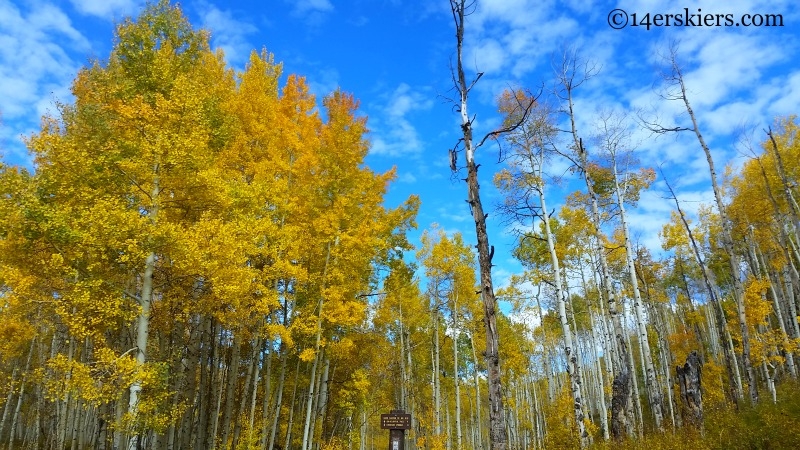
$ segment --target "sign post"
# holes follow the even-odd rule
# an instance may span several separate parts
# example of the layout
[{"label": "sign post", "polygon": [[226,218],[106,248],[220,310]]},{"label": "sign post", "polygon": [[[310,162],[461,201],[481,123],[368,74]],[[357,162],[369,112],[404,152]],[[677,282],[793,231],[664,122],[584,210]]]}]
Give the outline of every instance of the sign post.
[{"label": "sign post", "polygon": [[406,414],[404,410],[393,410],[388,414],[381,414],[381,429],[386,429],[390,430],[390,441],[389,450],[404,450],[405,430],[411,428],[411,418],[410,414]]}]

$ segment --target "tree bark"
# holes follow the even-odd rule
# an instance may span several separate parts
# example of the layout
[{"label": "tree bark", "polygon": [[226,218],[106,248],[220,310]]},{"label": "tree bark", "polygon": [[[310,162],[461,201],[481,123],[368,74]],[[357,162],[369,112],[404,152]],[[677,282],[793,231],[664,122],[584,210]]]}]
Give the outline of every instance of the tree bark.
[{"label": "tree bark", "polygon": [[[153,297],[153,281],[156,259],[155,251],[151,251],[146,257],[139,300],[140,310],[137,320],[136,343],[137,350],[136,357],[137,365],[141,366],[145,364],[149,329],[151,304]],[[153,168],[153,186],[150,194],[151,202],[151,208],[148,214],[151,225],[155,226],[158,220],[159,208],[158,198],[160,191],[159,165],[157,161]],[[130,386],[128,413],[135,419],[138,412],[139,395],[142,389],[141,381],[137,380]],[[129,450],[136,450],[139,445],[139,433],[134,430],[134,434],[130,437],[128,446]]]},{"label": "tree bark", "polygon": [[227,368],[227,382],[225,394],[225,403],[222,430],[223,434],[222,441],[222,445],[224,449],[231,448],[231,443],[229,440],[232,431],[231,427],[233,419],[233,408],[236,400],[235,395],[239,377],[240,354],[241,348],[241,332],[235,331],[234,337],[231,350],[232,353],[230,362]]},{"label": "tree bark", "polygon": [[[320,353],[322,334],[322,318],[324,303],[324,297],[320,292],[317,308],[317,317],[315,343],[314,349],[315,356],[310,377],[308,399],[305,419],[304,424],[303,441],[301,450],[309,450],[311,445],[310,434],[311,417],[315,394],[315,383],[320,357]],[[322,277],[323,289],[326,282],[331,253],[332,242],[328,242],[325,262]]]},{"label": "tree bark", "polygon": [[[285,348],[285,344],[281,343],[281,367],[278,381],[277,394],[269,436],[269,444],[266,448],[270,450],[274,449],[275,442],[282,405],[282,398],[284,390],[284,386],[287,362],[287,349]],[[265,414],[264,419],[267,418]]]},{"label": "tree bark", "polygon": [[619,180],[617,168],[616,153],[612,151],[612,172],[620,218],[625,244],[626,261],[632,290],[634,298],[634,312],[636,317],[637,331],[642,352],[643,362],[648,399],[654,418],[656,427],[660,432],[664,432],[663,425],[662,396],[656,377],[656,373],[645,322],[643,302],[634,263],[633,250],[626,218],[624,195]]},{"label": "tree bark", "polygon": [[751,355],[749,330],[747,325],[739,255],[735,251],[733,246],[731,225],[718,183],[713,159],[710,150],[701,134],[696,118],[686,94],[686,89],[681,70],[677,63],[674,50],[671,57],[673,80],[680,89],[679,99],[682,100],[692,123],[692,130],[695,134],[701,147],[705,153],[710,173],[712,187],[715,197],[716,203],[722,226],[722,237],[723,249],[727,255],[733,283],[733,291],[741,334],[742,354],[742,363],[746,377],[749,396],[752,404],[756,404],[758,400],[758,393],[754,370],[751,363]]},{"label": "tree bark", "polygon": [[483,425],[481,415],[482,406],[481,397],[480,385],[478,371],[478,361],[473,338],[474,337],[470,336],[470,341],[473,357],[473,362],[474,366],[473,377],[475,396],[476,427],[477,449],[483,449],[482,431]]},{"label": "tree bark", "polygon": [[285,450],[289,450],[290,448],[294,414],[296,403],[296,397],[298,385],[299,377],[300,360],[298,357],[297,361],[295,374],[293,391],[292,395],[290,412],[285,435],[284,447],[282,448]]},{"label": "tree bark", "polygon": [[703,413],[701,377],[702,367],[702,362],[695,350],[688,355],[686,362],[683,367],[679,366],[676,367],[677,377],[682,400],[689,413],[687,417],[688,421],[702,430],[704,418]]},{"label": "tree bark", "polygon": [[506,450],[506,428],[502,394],[499,348],[499,338],[496,320],[496,301],[491,274],[491,266],[490,249],[477,175],[478,168],[474,159],[475,148],[473,141],[472,121],[468,115],[467,102],[471,86],[467,83],[462,63],[462,49],[464,37],[464,22],[467,5],[467,0],[451,0],[450,4],[456,28],[457,52],[456,89],[460,96],[459,109],[467,169],[468,201],[475,223],[480,272],[480,292],[483,304],[486,340],[485,359],[487,368],[489,399],[490,408],[489,413],[490,424],[489,437],[492,450]]},{"label": "tree bark", "polygon": [[711,301],[711,308],[714,313],[715,322],[719,337],[722,341],[723,353],[725,358],[726,366],[730,383],[730,397],[736,405],[742,399],[743,394],[734,348],[722,306],[717,294],[717,287],[712,281],[711,273],[705,264],[696,241],[673,189],[665,178],[665,183],[672,196],[675,201],[677,210],[688,236],[696,261],[700,267],[704,282]]},{"label": "tree bark", "polygon": [[[563,289],[560,264],[555,248],[555,243],[548,216],[543,182],[538,187],[539,200],[543,213],[541,218],[544,224],[547,244],[552,266],[552,272],[556,295],[558,312],[565,343],[564,351],[567,364],[567,373],[570,379],[573,402],[573,411],[577,429],[580,437],[581,447],[586,448],[589,444],[589,436],[584,423],[584,417],[581,374],[578,359],[579,355],[574,342],[573,332],[569,324],[567,315],[565,293]],[[541,180],[541,165],[539,165],[539,177]]]},{"label": "tree bark", "polygon": [[453,315],[453,362],[454,366],[453,373],[454,382],[455,404],[456,436],[456,448],[461,450],[462,446],[461,406],[460,395],[460,387],[458,369],[458,344],[459,328],[457,311],[458,309],[458,293],[454,287],[454,296],[452,313]]}]

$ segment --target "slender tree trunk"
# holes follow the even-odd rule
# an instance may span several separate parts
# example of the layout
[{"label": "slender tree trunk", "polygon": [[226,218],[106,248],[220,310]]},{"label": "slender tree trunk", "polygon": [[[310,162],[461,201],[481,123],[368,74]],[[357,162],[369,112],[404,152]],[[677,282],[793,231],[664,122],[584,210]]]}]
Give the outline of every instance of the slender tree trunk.
[{"label": "slender tree trunk", "polygon": [[454,366],[453,375],[454,380],[455,402],[456,436],[456,449],[461,450],[462,448],[462,437],[461,414],[460,387],[458,369],[458,344],[459,328],[457,312],[458,308],[458,294],[454,293],[453,308],[452,312],[453,316],[453,362]]},{"label": "slender tree trunk", "polygon": [[236,388],[239,378],[240,355],[241,349],[241,332],[233,330],[234,336],[231,349],[231,359],[227,369],[227,381],[225,393],[225,403],[222,430],[223,434],[222,441],[222,445],[224,449],[232,448],[230,440],[231,426],[233,419],[233,409],[235,401]]},{"label": "slender tree trunk", "polygon": [[14,388],[19,371],[18,366],[15,365],[12,371],[12,375],[10,380],[8,383],[8,393],[5,400],[2,418],[0,421],[0,441],[4,436],[4,432],[7,421],[10,413],[12,401],[13,400]]},{"label": "slender tree trunk", "polygon": [[644,308],[635,268],[632,244],[626,218],[624,196],[619,181],[616,160],[616,155],[612,152],[614,182],[619,213],[625,244],[625,251],[629,277],[634,298],[634,312],[636,317],[637,331],[639,338],[640,346],[643,350],[643,364],[645,371],[645,380],[649,403],[656,427],[660,432],[664,431],[663,424],[662,395],[657,381],[655,368],[649,343],[644,314]]},{"label": "slender tree trunk", "polygon": [[[69,420],[71,411],[70,406],[72,402],[72,394],[68,391],[63,397],[63,399],[59,399],[58,425],[57,432],[58,433],[57,442],[59,450],[63,449],[67,443],[67,436]],[[70,337],[68,347],[68,359],[70,363],[74,360],[75,348],[75,339]],[[65,384],[67,385],[71,382],[72,376],[71,371],[66,374]]]},{"label": "slender tree trunk", "polygon": [[601,422],[601,428],[604,440],[609,440],[610,438],[608,419],[608,414],[604,389],[605,385],[605,381],[603,375],[603,370],[597,350],[596,322],[593,314],[590,313],[590,318],[592,341],[592,355],[595,362],[595,369],[597,374],[599,390],[597,397]]},{"label": "slender tree trunk", "polygon": [[[548,216],[543,183],[539,183],[538,190],[539,200],[543,213],[541,218],[545,228],[546,239],[551,261],[553,281],[555,286],[558,311],[565,343],[565,353],[567,373],[570,379],[573,404],[573,410],[576,426],[580,437],[581,447],[586,448],[589,444],[589,436],[584,423],[584,417],[581,375],[579,365],[579,356],[574,343],[573,333],[570,327],[567,315],[565,294],[562,287],[561,270],[559,260],[555,248],[555,244]],[[539,165],[538,175],[541,179],[541,165]]]},{"label": "slender tree trunk", "polygon": [[723,247],[728,257],[733,285],[733,291],[741,333],[742,355],[742,361],[752,405],[758,403],[758,393],[754,370],[751,363],[751,355],[749,330],[747,325],[739,255],[735,251],[733,246],[731,225],[718,183],[713,159],[710,150],[700,132],[695,115],[690,105],[681,71],[677,64],[674,52],[671,59],[675,81],[680,89],[680,97],[692,122],[692,130],[695,134],[701,147],[705,153],[710,173],[712,188],[715,196],[716,204],[722,225],[722,239]]},{"label": "slender tree trunk", "polygon": [[[141,308],[137,318],[136,341],[137,352],[136,357],[137,366],[144,365],[146,360],[150,318],[151,305],[153,298],[153,281],[156,259],[156,253],[152,251],[146,257],[142,278],[139,302]],[[151,209],[148,214],[151,225],[155,226],[158,220],[159,208],[158,198],[160,194],[159,164],[156,162],[153,169],[153,186],[150,194],[151,202]],[[136,418],[138,411],[139,396],[142,389],[141,380],[136,380],[130,387],[129,404],[128,411],[131,416]],[[138,431],[134,431],[129,440],[128,450],[137,450],[140,438]]]},{"label": "slender tree trunk", "polygon": [[[784,347],[787,367],[791,376],[796,379],[797,377],[797,371],[794,360],[794,354],[790,350],[792,347],[786,330],[786,326],[780,301],[764,260],[762,254],[760,267],[762,271],[761,276],[765,278],[769,284],[769,288],[773,302],[773,306],[781,334]],[[756,253],[755,257],[758,262],[761,252],[755,249]]]},{"label": "slender tree trunk", "polygon": [[[304,425],[303,442],[301,450],[310,450],[310,443],[309,438],[313,400],[315,393],[315,381],[317,374],[318,365],[320,357],[320,352],[322,332],[322,318],[324,303],[324,296],[320,294],[317,309],[317,318],[315,344],[315,357],[311,373],[309,387],[309,394]],[[327,276],[328,266],[330,261],[331,249],[330,241],[327,245],[327,253],[322,277],[324,285]]]},{"label": "slender tree trunk", "polygon": [[398,320],[400,345],[399,364],[401,372],[400,392],[401,390],[399,406],[403,410],[408,410],[409,408],[408,394],[409,384],[408,372],[406,364],[406,353],[405,351],[406,347],[405,338],[406,340],[402,306],[402,302],[399,306],[399,316]]},{"label": "slender tree trunk", "polygon": [[[115,428],[113,435],[112,448],[115,450],[123,448],[124,441],[122,432],[119,428]],[[122,400],[115,403],[115,409],[114,413],[115,417],[114,423],[118,424],[122,423],[122,419],[126,408]],[[63,448],[63,441],[60,441],[60,434],[57,433],[58,438],[56,438],[56,445],[59,450]]]},{"label": "slender tree trunk", "polygon": [[320,428],[318,443],[323,441],[325,433],[325,428],[328,409],[328,405],[330,393],[331,372],[330,365],[330,360],[326,355],[324,362],[324,367],[321,382],[319,408],[318,406],[320,423],[319,430]]},{"label": "slender tree trunk", "polygon": [[305,405],[305,419],[303,423],[303,437],[301,450],[310,450],[312,444],[311,427],[312,419],[312,415],[314,408],[317,383],[317,374],[319,363],[321,356],[318,351],[316,354],[310,370],[309,381],[307,395]]},{"label": "slender tree trunk", "polygon": [[215,323],[213,327],[211,355],[211,362],[212,366],[210,375],[211,391],[210,399],[213,399],[215,403],[213,411],[210,408],[208,411],[211,416],[209,425],[210,433],[207,434],[206,448],[214,450],[217,444],[218,430],[221,414],[220,414],[224,392],[223,387],[226,381],[226,377],[230,376],[230,367],[223,367],[227,364],[224,360],[224,356],[220,355],[220,348],[223,331],[221,325]]},{"label": "slender tree trunk", "polygon": [[[258,363],[258,356],[260,352],[260,339],[257,338],[252,341],[251,357],[247,366],[247,370],[244,382],[242,386],[242,393],[239,400],[237,414],[234,420],[234,427],[231,448],[236,449],[241,435],[241,429],[243,424],[245,409],[249,403],[251,403],[255,400],[248,401],[251,395],[254,400],[257,392],[257,375],[254,375],[255,367]],[[247,429],[252,431],[252,425]],[[251,444],[248,438],[248,446]],[[255,378],[256,382],[252,383]]]},{"label": "slender tree trunk", "polygon": [[267,337],[266,340],[262,367],[264,368],[264,374],[262,375],[264,383],[262,398],[261,428],[259,445],[261,449],[266,447],[269,433],[269,413],[271,406],[272,390],[271,386],[272,374],[273,344],[270,340],[271,338]]},{"label": "slender tree trunk", "polygon": [[283,450],[290,450],[291,439],[293,427],[293,423],[294,413],[296,405],[296,397],[299,380],[300,359],[298,358],[296,367],[294,383],[293,391],[292,395],[290,412],[285,437],[284,445]]},{"label": "slender tree trunk", "polygon": [[[451,416],[449,404],[445,406],[445,421],[446,429],[445,427],[446,445],[446,450],[452,450],[452,437]],[[447,394],[445,391],[445,395]]]},{"label": "slender tree trunk", "polygon": [[722,345],[726,363],[726,367],[731,387],[731,398],[736,405],[743,397],[743,393],[734,348],[722,306],[717,293],[717,287],[712,281],[712,276],[710,271],[705,264],[696,241],[675,194],[669,183],[665,180],[665,182],[672,196],[675,201],[677,210],[688,236],[696,261],[700,267],[704,282],[710,298],[714,315],[717,330],[720,337],[723,341]]},{"label": "slender tree trunk", "polygon": [[432,382],[434,401],[434,427],[437,438],[442,435],[441,399],[440,362],[439,327],[438,309],[435,309],[433,316],[434,335],[433,358],[432,365],[433,369],[432,376]]},{"label": "slender tree trunk", "polygon": [[475,404],[476,422],[476,432],[477,444],[476,448],[482,450],[483,446],[482,434],[483,424],[481,416],[482,405],[480,387],[480,383],[478,371],[478,361],[473,338],[470,334],[470,341],[473,357],[473,363],[474,367],[473,376],[476,406]]},{"label": "slender tree trunk", "polygon": [[785,168],[783,162],[783,158],[777,144],[771,129],[771,127],[767,133],[767,134],[771,141],[776,163],[776,168],[782,184],[787,203],[789,207],[791,220],[794,226],[794,230],[798,240],[800,240],[800,209],[794,197],[792,190],[793,183],[786,174]]},{"label": "slender tree trunk", "polygon": [[[643,415],[638,381],[638,377],[633,352],[629,351],[627,353],[632,385],[632,398],[627,407],[628,414],[632,417],[635,413],[636,421],[629,421],[628,428],[630,435],[634,430],[640,439],[643,435]],[[632,348],[630,337],[628,333],[624,333],[627,347]],[[627,316],[624,305],[621,305],[623,313],[623,320],[627,323]]]},{"label": "slender tree trunk", "polygon": [[360,431],[359,450],[366,450],[367,440],[367,417],[366,406],[362,404],[362,418],[361,420]]},{"label": "slender tree trunk", "polygon": [[[797,282],[793,283],[792,275],[794,275],[788,266],[784,266],[783,273],[786,294],[785,297],[789,313],[789,318],[792,318],[789,322],[795,338],[800,337],[800,326],[797,319],[798,315],[795,301],[794,286]],[[788,259],[788,264],[791,264],[791,258]]]},{"label": "slender tree trunk", "polygon": [[[187,432],[183,434],[185,441],[186,446],[192,441],[191,434],[195,434],[194,439],[194,450],[205,450],[208,431],[208,421],[211,402],[213,401],[214,397],[210,395],[211,386],[210,379],[212,367],[210,359],[211,357],[209,349],[211,344],[214,339],[212,318],[198,317],[200,330],[198,338],[199,356],[198,366],[200,371],[199,378],[200,378],[197,392],[191,392],[192,398],[196,398],[194,408],[197,412],[197,427],[195,433]],[[190,416],[188,419],[188,430],[192,430],[194,421]]]},{"label": "slender tree trunk", "polygon": [[464,21],[467,8],[472,5],[465,0],[451,0],[450,3],[456,28],[457,50],[456,88],[460,98],[459,110],[463,135],[463,144],[467,168],[468,201],[475,223],[480,272],[480,290],[484,308],[484,323],[486,331],[486,342],[485,357],[487,369],[490,410],[489,409],[490,429],[489,436],[492,450],[506,450],[506,431],[505,416],[503,408],[498,333],[496,319],[496,301],[491,274],[492,263],[484,213],[481,200],[477,174],[478,167],[474,159],[475,148],[473,140],[472,120],[469,115],[467,106],[468,96],[471,86],[467,82],[462,63],[462,48],[464,37]]},{"label": "slender tree trunk", "polygon": [[[277,394],[269,437],[269,444],[267,449],[272,450],[274,449],[275,442],[282,405],[282,398],[284,390],[284,385],[287,362],[287,351],[284,347],[284,344],[280,344],[282,348],[281,353],[281,367],[278,381]],[[294,403],[294,393],[292,400]]]},{"label": "slender tree trunk", "polygon": [[405,352],[406,356],[407,380],[410,393],[409,392],[410,397],[408,402],[411,418],[412,431],[407,436],[408,440],[407,447],[411,450],[416,450],[416,443],[419,426],[419,422],[416,413],[416,390],[412,382],[414,378],[414,369],[411,348],[411,338],[409,329],[406,326],[405,331]]},{"label": "slender tree trunk", "polygon": [[8,450],[13,450],[16,430],[25,394],[25,388],[35,345],[36,339],[35,337],[32,341],[24,369],[21,378],[19,390],[17,398],[17,403],[12,416],[10,429]]},{"label": "slender tree trunk", "polygon": [[764,379],[767,380],[767,386],[774,404],[777,403],[777,396],[775,384],[774,373],[770,374],[768,367],[765,360],[762,360],[761,368],[762,368]]}]

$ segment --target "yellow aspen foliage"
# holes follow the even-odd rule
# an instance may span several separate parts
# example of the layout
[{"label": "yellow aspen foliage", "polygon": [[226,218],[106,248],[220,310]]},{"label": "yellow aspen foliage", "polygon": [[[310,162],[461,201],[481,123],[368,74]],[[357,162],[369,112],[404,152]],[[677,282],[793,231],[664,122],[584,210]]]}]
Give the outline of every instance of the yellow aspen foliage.
[{"label": "yellow aspen foliage", "polygon": [[[767,280],[752,277],[747,280],[744,297],[748,327],[753,338],[752,343],[752,357],[755,365],[764,362],[771,364],[783,364],[785,359],[782,353],[786,351],[796,352],[799,348],[797,340],[786,339],[780,330],[769,326],[768,317],[774,314],[772,302],[767,299],[766,294],[770,284]],[[735,327],[731,327],[731,334],[738,349],[740,333]]]},{"label": "yellow aspen foliage", "polygon": [[558,393],[555,401],[546,405],[544,414],[547,418],[547,427],[544,442],[547,449],[572,449],[580,447],[580,437],[578,433],[578,429],[574,419],[573,402],[573,398],[567,386],[564,386]]},{"label": "yellow aspen foliage", "polygon": [[135,359],[129,354],[118,355],[110,348],[96,348],[93,354],[91,363],[83,363],[69,358],[63,354],[58,354],[46,362],[42,376],[45,389],[45,395],[52,399],[65,397],[69,393],[90,405],[97,406],[117,397],[138,377],[145,378],[136,365]]},{"label": "yellow aspen foliage", "polygon": [[[194,30],[179,10],[163,0],[148,6],[139,18],[120,22],[110,57],[82,69],[72,84],[74,103],[59,105],[57,116],[43,118],[41,129],[27,140],[36,167],[34,172],[0,166],[0,284],[3,290],[0,312],[0,355],[3,371],[30,354],[51,401],[65,409],[76,400],[99,407],[97,414],[116,430],[162,433],[171,426],[199,424],[199,410],[187,407],[210,394],[211,381],[221,383],[219,368],[233,363],[232,348],[240,345],[239,367],[225,367],[231,391],[217,390],[224,403],[242,403],[251,388],[235,377],[263,364],[278,348],[293,360],[309,361],[326,354],[344,384],[329,395],[339,407],[355,410],[365,403],[371,383],[358,358],[369,341],[349,338],[346,334],[366,322],[369,292],[376,289],[376,268],[410,248],[404,233],[413,226],[419,202],[415,196],[395,209],[384,205],[384,197],[395,172],[375,173],[363,164],[368,151],[366,118],[359,114],[357,100],[337,90],[318,104],[302,77],[289,75],[281,88],[281,67],[268,52],[253,53],[246,68],[238,74],[226,66],[223,53],[210,50],[207,32]],[[268,401],[251,401],[260,408],[273,408]],[[130,411],[118,422],[113,411]],[[308,344],[318,334],[318,349]]]}]

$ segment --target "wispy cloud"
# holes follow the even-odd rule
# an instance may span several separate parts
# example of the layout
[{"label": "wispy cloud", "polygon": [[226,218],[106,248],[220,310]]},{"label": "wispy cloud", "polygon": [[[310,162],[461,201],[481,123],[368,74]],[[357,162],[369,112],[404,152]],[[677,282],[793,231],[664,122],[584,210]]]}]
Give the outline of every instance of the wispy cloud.
[{"label": "wispy cloud", "polygon": [[94,16],[105,19],[114,19],[118,20],[123,17],[131,15],[137,11],[145,3],[139,0],[69,0],[73,7],[82,14]]},{"label": "wispy cloud", "polygon": [[67,101],[72,97],[68,88],[80,65],[75,54],[83,58],[90,52],[89,41],[75,28],[67,15],[58,7],[48,4],[42,4],[30,9],[22,9],[4,0],[0,0],[0,15],[3,19],[3,25],[0,29],[0,111],[3,117],[3,125],[0,129],[3,150],[15,162],[26,161],[28,157],[18,137],[32,133],[40,116],[52,110],[53,100]]},{"label": "wispy cloud", "polygon": [[325,18],[329,14],[334,11],[334,7],[330,0],[285,0],[285,3],[292,5],[292,14],[296,17],[301,18],[306,21],[307,25],[314,26],[320,24]]},{"label": "wispy cloud", "polygon": [[373,129],[372,136],[372,145],[370,153],[374,155],[413,157],[419,154],[423,147],[423,143],[416,128],[413,124],[409,116],[415,112],[429,109],[434,105],[431,96],[421,91],[414,90],[408,85],[402,82],[392,93],[384,97],[386,104],[376,107],[378,114],[371,116],[370,124]]},{"label": "wispy cloud", "polygon": [[416,183],[417,179],[413,174],[409,172],[404,173],[398,177],[398,181],[402,183],[406,183],[411,184]]},{"label": "wispy cloud", "polygon": [[311,12],[325,12],[332,11],[334,8],[332,4],[329,0],[291,0],[287,2],[294,5],[294,12],[302,15]]},{"label": "wispy cloud", "polygon": [[329,66],[328,68],[315,68],[313,77],[307,79],[310,91],[315,95],[318,101],[335,91],[340,85],[339,81],[340,75],[338,70]]},{"label": "wispy cloud", "polygon": [[252,44],[247,40],[248,36],[256,32],[258,28],[245,19],[237,18],[231,10],[222,10],[213,5],[202,2],[197,8],[203,27],[212,31],[212,47],[222,48],[229,63],[235,66],[243,66],[253,49]]}]

